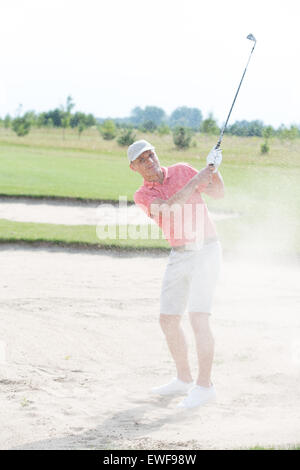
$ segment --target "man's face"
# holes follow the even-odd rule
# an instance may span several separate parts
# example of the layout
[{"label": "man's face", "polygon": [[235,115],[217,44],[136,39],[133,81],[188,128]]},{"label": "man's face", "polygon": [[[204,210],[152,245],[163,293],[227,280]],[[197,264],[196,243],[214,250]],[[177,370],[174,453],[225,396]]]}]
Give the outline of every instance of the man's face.
[{"label": "man's face", "polygon": [[131,163],[130,166],[133,170],[139,172],[147,181],[148,177],[150,179],[154,176],[156,176],[159,171],[160,167],[159,161],[157,156],[154,150],[148,150],[143,152],[140,156]]}]

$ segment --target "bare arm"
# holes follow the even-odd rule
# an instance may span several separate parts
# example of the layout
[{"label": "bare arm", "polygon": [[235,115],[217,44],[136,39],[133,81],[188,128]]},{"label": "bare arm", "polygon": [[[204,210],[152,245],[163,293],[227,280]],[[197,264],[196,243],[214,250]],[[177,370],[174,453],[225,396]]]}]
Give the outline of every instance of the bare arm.
[{"label": "bare arm", "polygon": [[212,176],[213,167],[207,166],[198,173],[180,190],[172,196],[167,200],[165,200],[158,198],[153,201],[150,207],[150,211],[151,215],[157,215],[163,210],[163,206],[167,205],[171,206],[174,204],[178,204],[182,206],[200,186],[203,188],[207,186],[211,180]]},{"label": "bare arm", "polygon": [[224,196],[225,191],[224,182],[222,177],[220,173],[217,171],[216,173],[212,173],[212,177],[211,181],[203,190],[204,193],[216,199],[223,198]]}]

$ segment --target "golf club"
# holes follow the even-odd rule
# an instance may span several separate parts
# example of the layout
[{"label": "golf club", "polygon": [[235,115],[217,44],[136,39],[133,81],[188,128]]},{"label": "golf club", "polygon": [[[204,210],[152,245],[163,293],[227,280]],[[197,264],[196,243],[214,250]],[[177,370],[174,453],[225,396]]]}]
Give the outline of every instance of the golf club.
[{"label": "golf club", "polygon": [[243,80],[249,63],[253,52],[256,45],[256,40],[253,34],[249,34],[246,38],[250,40],[255,42],[252,49],[246,66],[244,71],[240,82],[236,93],[232,104],[228,115],[225,123],[221,131],[217,144],[215,148],[217,149],[220,147],[223,136],[224,133],[232,111],[234,105],[241,86]]}]

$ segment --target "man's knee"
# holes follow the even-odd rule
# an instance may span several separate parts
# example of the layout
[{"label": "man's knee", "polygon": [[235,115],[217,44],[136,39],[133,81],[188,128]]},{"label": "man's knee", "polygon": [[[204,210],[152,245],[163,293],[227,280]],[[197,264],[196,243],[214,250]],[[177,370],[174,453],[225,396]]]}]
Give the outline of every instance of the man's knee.
[{"label": "man's knee", "polygon": [[191,324],[192,325],[197,343],[197,347],[201,350],[202,354],[211,354],[215,344],[215,342],[210,326],[209,321],[210,315],[206,313],[202,312],[193,312],[189,314],[190,318]]},{"label": "man's knee", "polygon": [[194,331],[199,333],[201,332],[205,333],[209,331],[210,331],[210,327],[209,323],[210,317],[210,313],[204,312],[189,312],[189,316],[191,325],[194,330]]},{"label": "man's knee", "polygon": [[161,327],[163,332],[166,334],[173,331],[177,330],[179,326],[181,320],[181,316],[179,315],[172,315],[160,314],[159,321]]}]

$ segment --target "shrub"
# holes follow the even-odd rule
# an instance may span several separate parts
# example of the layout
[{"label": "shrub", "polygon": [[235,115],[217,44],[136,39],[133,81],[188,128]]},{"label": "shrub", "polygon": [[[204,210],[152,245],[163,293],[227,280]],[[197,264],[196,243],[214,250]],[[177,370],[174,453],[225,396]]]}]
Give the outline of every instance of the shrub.
[{"label": "shrub", "polygon": [[100,127],[99,126],[99,131],[103,138],[103,139],[108,140],[112,140],[116,137],[117,133],[116,125],[115,124],[113,120],[109,119],[107,121],[106,119]]},{"label": "shrub", "polygon": [[191,140],[191,132],[188,128],[181,126],[180,127],[176,127],[173,132],[173,140],[176,147],[180,149],[188,148],[190,146]]},{"label": "shrub", "polygon": [[269,152],[270,148],[267,141],[265,141],[261,146],[261,154],[265,154]]},{"label": "shrub", "polygon": [[12,128],[17,135],[20,136],[24,136],[28,134],[30,130],[31,126],[30,122],[25,118],[23,117],[16,117],[12,122]]},{"label": "shrub", "polygon": [[132,129],[123,129],[117,141],[121,146],[128,146],[132,144],[135,141],[136,135],[134,134]]},{"label": "shrub", "polygon": [[160,136],[166,135],[170,134],[170,129],[168,125],[166,124],[162,124],[158,127],[157,131]]}]

